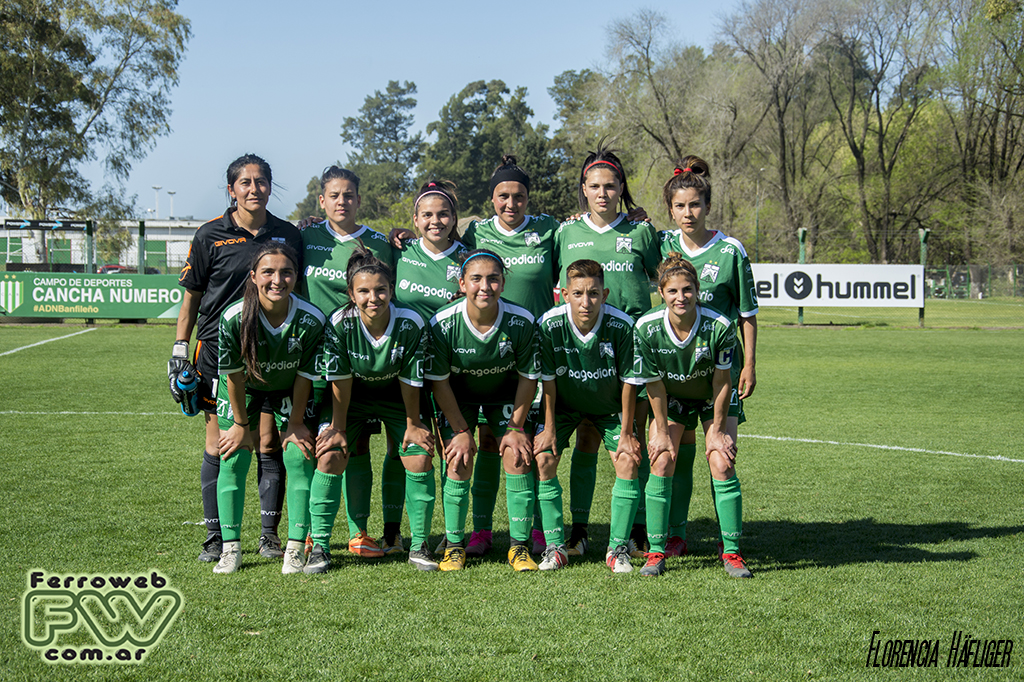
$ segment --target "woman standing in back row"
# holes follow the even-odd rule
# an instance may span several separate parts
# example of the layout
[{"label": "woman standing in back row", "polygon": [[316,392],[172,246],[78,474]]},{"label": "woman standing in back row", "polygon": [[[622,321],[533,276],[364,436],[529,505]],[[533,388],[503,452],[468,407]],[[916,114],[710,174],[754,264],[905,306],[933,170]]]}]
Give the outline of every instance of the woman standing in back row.
[{"label": "woman standing in back row", "polygon": [[[220,317],[229,304],[241,298],[245,284],[249,280],[252,257],[261,246],[269,242],[284,242],[297,252],[300,279],[302,262],[302,236],[297,228],[271,214],[266,208],[272,189],[272,173],[268,162],[253,154],[246,154],[234,160],[227,168],[226,176],[231,205],[223,215],[201,226],[193,239],[179,283],[185,290],[177,322],[176,337],[168,367],[172,397],[179,403],[183,397],[176,385],[177,376],[184,369],[200,372],[199,409],[205,413],[205,445],[201,470],[202,506],[208,534],[198,560],[208,562],[218,561],[223,549],[217,501],[217,483],[220,466],[219,449],[220,434],[217,419],[218,334]],[[284,498],[283,463],[279,437],[270,413],[261,417],[258,471],[262,529],[259,545],[260,554],[269,558],[282,556],[277,532]],[[195,329],[197,342],[190,362],[189,343]]]},{"label": "woman standing in back row", "polygon": [[[732,364],[727,432],[734,442],[737,437],[738,425],[746,421],[742,402],[752,394],[756,384],[755,368],[758,307],[750,263],[744,248],[738,240],[706,227],[706,220],[711,204],[711,186],[709,165],[702,158],[690,155],[681,161],[665,185],[663,193],[669,214],[678,229],[662,232],[662,254],[680,252],[683,258],[693,264],[699,280],[701,305],[720,312],[736,325],[740,342]],[[686,527],[693,482],[692,472],[696,449],[695,428],[689,428],[682,434],[678,463],[674,475],[667,556],[679,556],[687,552]],[[723,555],[722,544],[733,545],[724,527],[718,554]],[[717,502],[717,484],[712,480],[712,493]]]}]

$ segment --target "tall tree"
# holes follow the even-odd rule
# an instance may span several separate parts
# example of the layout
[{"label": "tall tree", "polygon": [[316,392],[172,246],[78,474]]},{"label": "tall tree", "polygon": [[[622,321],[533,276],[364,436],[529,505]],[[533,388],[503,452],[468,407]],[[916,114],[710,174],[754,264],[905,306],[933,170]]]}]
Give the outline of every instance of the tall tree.
[{"label": "tall tree", "polygon": [[0,172],[3,196],[12,209],[35,218],[73,214],[90,200],[89,186],[80,173],[84,164],[101,158],[108,176],[120,184],[128,177],[133,162],[143,159],[158,136],[169,133],[170,91],[177,83],[177,71],[191,33],[188,20],[174,12],[176,0],[6,0],[0,8]]},{"label": "tall tree", "polygon": [[421,178],[438,178],[453,181],[457,185],[462,214],[490,215],[493,211],[488,192],[489,178],[504,154],[515,154],[520,165],[531,175],[531,205],[537,210],[553,197],[558,164],[548,153],[547,126],[543,124],[533,125],[529,120],[534,113],[526,103],[527,90],[521,87],[511,92],[502,80],[471,82],[443,106],[437,119],[426,126],[428,135],[436,134],[437,138],[426,150],[420,166]]},{"label": "tall tree", "polygon": [[827,67],[827,91],[843,138],[852,157],[862,235],[873,262],[886,263],[912,259],[918,229],[931,202],[948,187],[948,176],[941,167],[942,159],[936,160],[935,172],[921,179],[925,183],[898,193],[898,177],[906,168],[906,147],[933,95],[933,62],[938,26],[935,14],[920,0],[861,0],[857,3],[832,8],[821,50]]},{"label": "tall tree", "polygon": [[[413,114],[417,101],[413,96],[418,91],[415,83],[408,81],[401,83],[392,79],[383,92],[379,90],[365,97],[358,116],[343,118],[341,137],[352,149],[344,165],[360,177],[361,216],[369,222],[386,221],[399,218],[393,215],[393,209],[413,188],[412,172],[419,161],[425,146],[420,133],[411,136],[409,132],[414,120]],[[318,175],[309,182],[307,195],[296,207],[291,216],[295,219],[321,214],[317,198],[320,191]],[[407,221],[409,217],[403,215],[400,220]]]}]

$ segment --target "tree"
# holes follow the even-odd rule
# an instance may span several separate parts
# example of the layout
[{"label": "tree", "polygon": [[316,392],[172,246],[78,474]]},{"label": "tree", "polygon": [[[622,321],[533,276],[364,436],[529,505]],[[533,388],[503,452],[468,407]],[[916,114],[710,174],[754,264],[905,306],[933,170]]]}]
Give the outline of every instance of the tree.
[{"label": "tree", "polygon": [[[362,201],[360,215],[368,221],[376,222],[396,219],[393,210],[403,197],[414,190],[412,172],[419,161],[425,145],[420,134],[408,134],[414,120],[412,113],[417,103],[413,96],[417,91],[415,83],[407,81],[402,84],[392,79],[382,93],[379,89],[365,98],[358,116],[343,118],[341,138],[353,148],[344,165],[359,176]],[[308,194],[297,206],[291,215],[293,219],[322,214],[318,201],[320,190],[319,177],[313,177],[308,186]],[[408,222],[408,216],[402,216],[401,221]]]},{"label": "tree", "polygon": [[427,133],[438,135],[424,154],[420,169],[421,179],[434,178],[449,180],[457,184],[461,214],[489,215],[493,212],[488,191],[489,178],[505,153],[516,155],[520,166],[531,175],[531,206],[537,210],[553,199],[556,189],[557,160],[548,155],[547,126],[542,124],[535,126],[528,121],[534,114],[526,103],[527,90],[521,86],[511,93],[503,81],[497,80],[486,82],[481,80],[469,84],[442,107],[438,120],[428,124]]},{"label": "tree", "polygon": [[169,133],[170,97],[191,31],[188,20],[174,12],[176,0],[7,0],[0,9],[0,168],[3,197],[14,211],[36,218],[78,214],[91,201],[89,186],[80,173],[82,165],[101,158],[108,176],[120,184],[128,177],[133,162],[144,158],[158,136]]},{"label": "tree", "polygon": [[928,104],[933,100],[933,54],[938,27],[936,17],[919,0],[862,0],[855,5],[842,6],[832,12],[826,27],[826,38],[820,46],[827,72],[827,91],[843,139],[852,157],[861,232],[872,261],[882,263],[912,260],[918,227],[922,224],[930,203],[949,186],[948,174],[939,158],[927,176],[918,178],[922,184],[910,187],[898,185],[899,175],[907,169],[905,151]]}]

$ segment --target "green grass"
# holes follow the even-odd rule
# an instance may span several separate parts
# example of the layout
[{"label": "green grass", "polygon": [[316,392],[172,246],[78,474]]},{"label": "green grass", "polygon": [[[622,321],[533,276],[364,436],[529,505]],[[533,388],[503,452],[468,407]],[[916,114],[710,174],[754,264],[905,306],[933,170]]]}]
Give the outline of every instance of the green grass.
[{"label": "green grass", "polygon": [[[94,331],[0,357],[0,492],[9,532],[0,586],[9,606],[0,629],[0,679],[468,679],[862,679],[872,630],[887,638],[939,639],[946,649],[954,629],[985,639],[1011,638],[1021,647],[1024,463],[1024,451],[1020,386],[1024,383],[1024,337],[1016,330],[763,327],[759,341],[758,383],[739,442],[745,518],[743,549],[755,579],[729,580],[714,554],[716,525],[704,469],[698,469],[689,533],[690,556],[668,560],[669,573],[659,579],[612,575],[602,564],[613,473],[607,457],[601,457],[590,556],[552,574],[513,574],[502,560],[507,541],[503,494],[498,496],[496,553],[459,574],[421,574],[399,560],[361,561],[342,550],[346,535],[343,522],[335,534],[337,569],[321,577],[280,576],[280,564],[254,556],[259,518],[253,470],[243,532],[244,566],[235,576],[215,576],[194,558],[206,531],[190,523],[201,520],[198,474],[202,424],[175,413],[164,386],[169,328],[105,325]],[[140,666],[46,664],[21,642],[19,609],[31,569],[63,574],[161,572],[184,594],[184,609],[163,640]],[[0,352],[71,333],[81,327],[0,327]],[[970,671],[971,679],[1022,679],[1024,648],[1016,649],[1009,669]],[[868,676],[949,678],[950,671],[875,669]],[[369,530],[380,532],[379,489]],[[381,442],[373,450],[379,480]]]},{"label": "green grass", "polygon": [[[996,297],[981,300],[967,299],[958,300],[930,299],[925,300],[924,328],[1024,328],[1024,297]],[[882,308],[806,307],[804,311],[804,325],[853,325],[919,327],[919,308]],[[794,307],[771,307],[763,306],[759,309],[758,318],[759,324],[796,325],[798,320],[798,309]]]}]

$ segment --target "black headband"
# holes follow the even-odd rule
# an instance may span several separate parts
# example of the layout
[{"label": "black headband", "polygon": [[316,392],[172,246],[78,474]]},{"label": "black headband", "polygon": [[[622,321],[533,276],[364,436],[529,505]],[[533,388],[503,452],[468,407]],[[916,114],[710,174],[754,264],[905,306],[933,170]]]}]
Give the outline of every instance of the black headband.
[{"label": "black headband", "polygon": [[490,182],[489,191],[492,196],[497,185],[503,182],[509,181],[521,183],[529,194],[530,186],[530,178],[522,169],[515,165],[501,166],[491,177]]}]

